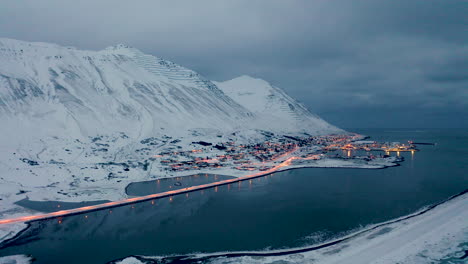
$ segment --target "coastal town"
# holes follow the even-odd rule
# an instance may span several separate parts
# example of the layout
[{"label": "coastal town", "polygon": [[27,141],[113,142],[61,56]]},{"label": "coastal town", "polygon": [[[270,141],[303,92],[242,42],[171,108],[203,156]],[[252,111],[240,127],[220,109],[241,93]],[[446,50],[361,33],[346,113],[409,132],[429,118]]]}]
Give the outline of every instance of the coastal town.
[{"label": "coastal town", "polygon": [[370,161],[375,159],[388,157],[394,151],[399,157],[401,152],[413,152],[418,151],[411,141],[406,144],[398,142],[381,142],[366,140],[364,136],[356,134],[346,134],[342,135],[335,135],[302,137],[284,136],[260,143],[252,144],[237,144],[233,141],[214,144],[210,142],[202,141],[193,142],[189,145],[194,149],[181,151],[167,151],[161,152],[153,156],[153,160],[160,163],[161,167],[165,170],[174,172],[211,169],[226,168],[242,171],[267,171],[288,156],[292,156],[292,152],[297,157],[308,160],[333,159],[359,159]]}]

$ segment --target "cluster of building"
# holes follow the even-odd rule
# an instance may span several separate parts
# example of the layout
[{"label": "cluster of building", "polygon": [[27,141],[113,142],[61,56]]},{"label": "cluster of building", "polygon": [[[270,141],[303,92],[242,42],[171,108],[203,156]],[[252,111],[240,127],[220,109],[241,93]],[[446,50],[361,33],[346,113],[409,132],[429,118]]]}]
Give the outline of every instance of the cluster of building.
[{"label": "cluster of building", "polygon": [[374,151],[395,152],[401,152],[410,151],[412,152],[417,151],[416,147],[411,143],[405,144],[398,142],[384,142],[382,143],[374,141],[356,141],[354,142],[346,143],[346,144],[339,146],[341,150],[357,150]]},{"label": "cluster of building", "polygon": [[[206,168],[215,168],[230,167],[239,170],[245,170],[249,171],[254,170],[267,170],[271,168],[271,162],[278,160],[292,152],[300,148],[310,151],[317,150],[317,146],[325,146],[333,142],[350,140],[350,136],[335,136],[313,137],[302,138],[286,136],[274,141],[266,141],[261,143],[251,144],[237,144],[232,141],[218,144],[214,146],[210,143],[204,142],[193,142],[202,146],[203,148],[186,151],[168,152],[164,152],[154,156],[154,158],[160,158],[160,163],[168,170],[175,171],[196,170]],[[306,147],[313,147],[309,149]]]},{"label": "cluster of building", "polygon": [[[267,141],[255,144],[237,144],[231,141],[215,145],[205,142],[193,142],[203,146],[200,148],[187,151],[169,152],[164,152],[154,156],[156,158],[160,158],[160,163],[164,166],[166,170],[176,171],[195,170],[206,168],[217,168],[228,167],[236,169],[249,171],[258,170],[262,171],[270,169],[275,161],[279,161],[293,152],[300,155],[306,159],[320,159],[325,156],[324,153],[333,152],[337,150],[346,150],[348,153],[347,158],[351,157],[350,152],[356,150],[372,151],[376,150],[388,152],[397,151],[415,151],[414,145],[410,144],[402,144],[397,142],[391,143],[380,143],[373,141],[364,141],[362,136],[358,135],[339,135],[300,137],[285,136],[273,141]],[[368,157],[372,158],[374,157],[371,153]]]},{"label": "cluster of building", "polygon": [[207,145],[200,149],[195,149],[188,151],[168,152],[164,152],[152,157],[160,159],[160,163],[165,166],[167,170],[177,171],[194,170],[205,168],[219,168],[228,166],[240,170],[266,170],[271,167],[265,165],[265,163],[273,161],[297,148],[297,144],[286,140],[281,142],[273,142],[267,141],[262,143],[246,145],[242,144],[236,145],[235,142],[226,142],[215,146]]}]

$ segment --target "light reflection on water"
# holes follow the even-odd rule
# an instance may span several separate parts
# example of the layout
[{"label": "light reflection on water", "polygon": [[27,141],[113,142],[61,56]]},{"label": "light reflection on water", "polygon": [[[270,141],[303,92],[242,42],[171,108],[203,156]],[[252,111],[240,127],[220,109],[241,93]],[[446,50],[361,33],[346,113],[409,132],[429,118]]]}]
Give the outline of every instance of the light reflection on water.
[{"label": "light reflection on water", "polygon": [[[0,255],[21,254],[31,254],[37,258],[37,263],[59,263],[67,257],[67,263],[101,263],[134,254],[147,255],[187,254],[193,252],[216,252],[230,250],[260,250],[267,247],[276,248],[301,246],[308,242],[303,239],[317,232],[326,233],[323,239],[357,227],[379,222],[407,214],[423,206],[446,198],[465,189],[468,178],[463,164],[468,141],[466,135],[436,134],[427,140],[440,142],[437,147],[421,146],[422,151],[415,154],[416,158],[411,161],[412,153],[401,153],[406,159],[401,166],[382,170],[338,169],[305,169],[282,172],[243,182],[219,186],[217,192],[213,188],[180,195],[158,199],[151,200],[127,206],[33,223],[31,227],[16,240],[14,246],[0,250]],[[162,179],[148,183],[155,188],[165,184]],[[203,174],[197,178],[213,180],[214,176]],[[386,135],[393,141],[401,141],[401,139]],[[75,254],[79,251],[93,254]],[[400,134],[405,140],[409,135]],[[172,184],[183,179],[175,179]],[[431,134],[418,133],[426,136]]]},{"label": "light reflection on water", "polygon": [[126,189],[126,193],[130,196],[141,196],[173,190],[183,189],[191,186],[195,186],[214,182],[233,178],[235,177],[221,175],[211,174],[203,174],[203,178],[198,174],[195,175],[180,177],[159,179],[150,181],[138,182],[129,184]]}]

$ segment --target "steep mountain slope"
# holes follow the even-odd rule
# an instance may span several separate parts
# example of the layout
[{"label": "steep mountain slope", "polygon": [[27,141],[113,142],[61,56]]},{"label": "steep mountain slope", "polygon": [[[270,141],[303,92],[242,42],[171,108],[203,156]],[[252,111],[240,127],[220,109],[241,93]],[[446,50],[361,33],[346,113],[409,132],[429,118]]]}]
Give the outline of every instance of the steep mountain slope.
[{"label": "steep mountain slope", "polygon": [[31,43],[8,39],[0,39],[0,120],[4,126],[2,133],[11,138],[18,138],[18,132],[24,132],[27,137],[42,138],[48,136],[69,136],[75,138],[87,137],[99,134],[123,133],[131,138],[145,138],[151,136],[168,134],[178,136],[187,134],[188,130],[209,129],[224,132],[248,130],[268,130],[279,133],[291,133],[304,132],[312,134],[334,133],[340,131],[311,113],[282,91],[264,81],[245,76],[221,83],[216,84],[204,78],[195,72],[176,64],[123,45],[118,45],[99,51],[86,51],[45,43]]},{"label": "steep mountain slope", "polygon": [[292,133],[297,132],[302,132],[314,134],[322,134],[342,132],[343,131],[331,125],[317,116],[309,112],[307,108],[293,99],[280,89],[263,80],[244,75],[240,77],[224,82],[215,82],[216,85],[224,91],[227,95],[253,113],[256,117],[256,125],[267,130],[288,132]]},{"label": "steep mountain slope", "polygon": [[240,120],[250,119],[251,113],[227,96],[212,83],[194,72],[175,64],[122,45],[111,47],[101,51],[85,51],[43,43],[30,43],[7,39],[0,39],[0,118],[13,132],[26,125],[33,129],[37,129],[36,133],[47,131],[44,135],[68,133],[86,135],[91,135],[100,133],[123,132],[132,137],[141,137],[161,133],[174,133],[195,128],[216,128],[233,129],[240,124]]}]

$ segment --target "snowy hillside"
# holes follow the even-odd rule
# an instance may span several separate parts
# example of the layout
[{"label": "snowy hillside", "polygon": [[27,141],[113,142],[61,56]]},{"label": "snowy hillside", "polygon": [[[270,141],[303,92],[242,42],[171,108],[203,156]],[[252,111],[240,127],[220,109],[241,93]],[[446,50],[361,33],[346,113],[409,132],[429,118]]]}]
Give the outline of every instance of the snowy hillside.
[{"label": "snowy hillside", "polygon": [[11,128],[13,135],[19,130],[35,129],[35,134],[50,135],[72,134],[77,137],[106,133],[123,132],[131,137],[140,138],[167,130],[172,134],[195,128],[218,128],[233,129],[245,120],[249,120],[251,113],[228,97],[212,83],[192,71],[172,63],[141,52],[135,49],[120,45],[100,51],[84,51],[42,43],[30,43],[7,39],[0,39],[0,115],[5,129]]},{"label": "snowy hillside", "polygon": [[[254,168],[240,167],[239,158],[253,163],[254,155],[263,155],[259,159],[275,158],[284,159],[295,149],[291,138],[285,139],[286,134],[307,137],[343,132],[315,116],[279,89],[261,80],[245,77],[217,84],[206,79],[195,72],[176,64],[123,45],[113,46],[100,51],[88,51],[45,43],[32,43],[0,38],[0,206],[0,215],[25,215],[25,209],[13,204],[21,199],[69,201],[117,200],[125,197],[125,186],[132,182],[162,177],[171,177],[205,172],[241,176],[254,169],[258,171],[267,169],[263,163]],[[264,143],[265,154],[258,154],[259,150],[236,154],[235,159],[226,159],[226,155],[232,156],[234,149],[241,150]],[[224,164],[204,164],[203,168],[194,163],[206,160],[208,155],[217,161],[220,156]],[[317,149],[313,146],[305,149],[311,151]],[[186,165],[176,165],[180,161]]]},{"label": "snowy hillside", "polygon": [[296,101],[279,88],[276,87],[263,80],[244,75],[240,77],[224,82],[215,82],[218,87],[224,91],[227,95],[254,114],[257,118],[257,125],[265,129],[274,131],[297,132],[324,134],[332,132],[342,132],[342,131],[323,120],[319,117],[311,113],[301,104]]},{"label": "snowy hillside", "polygon": [[338,130],[312,114],[279,89],[263,81],[244,76],[233,80],[218,84],[222,90],[216,85],[195,72],[168,61],[143,53],[139,50],[122,45],[111,47],[101,51],[84,51],[73,48],[44,43],[31,43],[8,39],[0,39],[0,116],[4,128],[3,133],[12,136],[19,131],[34,131],[35,137],[66,135],[77,137],[122,132],[132,138],[143,138],[157,134],[182,135],[189,129],[210,128],[225,131],[248,129],[272,130],[276,132],[307,132],[311,134],[321,134],[334,132]]}]

